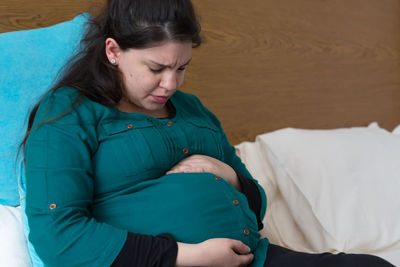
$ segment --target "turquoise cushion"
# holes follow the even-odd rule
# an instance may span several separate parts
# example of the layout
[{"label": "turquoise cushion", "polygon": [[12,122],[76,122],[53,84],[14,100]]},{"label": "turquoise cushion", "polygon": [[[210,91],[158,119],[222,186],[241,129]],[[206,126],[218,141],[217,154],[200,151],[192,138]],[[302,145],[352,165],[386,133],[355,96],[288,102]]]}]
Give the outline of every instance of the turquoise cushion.
[{"label": "turquoise cushion", "polygon": [[[90,14],[82,14],[69,21],[45,28],[0,34],[0,63],[0,82],[2,89],[0,96],[1,107],[0,112],[0,133],[2,137],[0,143],[0,204],[15,206],[21,204],[23,212],[25,207],[25,193],[24,172],[21,167],[21,159],[16,161],[18,147],[23,138],[27,125],[28,113],[44,92],[50,88],[60,69],[65,63],[77,50],[85,28],[85,24],[89,18]],[[28,245],[33,266],[44,266],[29,242]],[[24,211],[22,217],[24,232],[27,238],[29,229]],[[19,191],[17,184],[17,179],[19,183]]]},{"label": "turquoise cushion", "polygon": [[0,82],[1,86],[0,101],[1,106],[0,113],[0,204],[14,206],[19,206],[20,198],[18,194],[16,160],[17,150],[26,130],[27,120],[27,114],[43,93],[48,90],[59,69],[72,54],[76,48],[82,35],[82,28],[89,14],[82,14],[69,21],[45,28],[31,30],[12,32],[0,34]]}]

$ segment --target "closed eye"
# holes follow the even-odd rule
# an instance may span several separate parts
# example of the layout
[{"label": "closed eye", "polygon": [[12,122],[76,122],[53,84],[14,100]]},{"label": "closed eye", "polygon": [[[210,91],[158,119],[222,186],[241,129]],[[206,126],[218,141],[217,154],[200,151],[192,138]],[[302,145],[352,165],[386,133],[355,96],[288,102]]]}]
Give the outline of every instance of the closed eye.
[{"label": "closed eye", "polygon": [[149,68],[151,72],[156,73],[161,73],[164,69],[165,68],[155,69]]},{"label": "closed eye", "polygon": [[[164,69],[165,68],[155,69],[149,68],[150,71],[154,73],[161,73]],[[186,68],[186,66],[183,66],[177,69],[180,73],[181,72],[184,71]]]}]

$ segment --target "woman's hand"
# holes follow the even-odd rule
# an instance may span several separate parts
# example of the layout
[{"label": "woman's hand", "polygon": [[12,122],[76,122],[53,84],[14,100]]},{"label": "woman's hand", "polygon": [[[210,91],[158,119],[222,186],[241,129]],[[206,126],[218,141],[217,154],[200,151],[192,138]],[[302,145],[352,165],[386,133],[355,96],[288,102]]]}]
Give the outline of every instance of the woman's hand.
[{"label": "woman's hand", "polygon": [[217,159],[208,156],[202,155],[192,155],[182,160],[169,171],[168,170],[167,174],[173,173],[198,172],[209,172],[214,174],[222,178],[228,182],[232,185],[239,191],[241,191],[240,183],[235,171],[227,164]]},{"label": "woman's hand", "polygon": [[210,239],[198,244],[187,244],[178,242],[178,252],[176,264],[177,267],[182,266],[199,266],[228,267],[234,267],[247,266],[253,261],[254,255],[250,253],[250,248],[241,242],[241,241],[224,238],[213,238],[215,239]]}]

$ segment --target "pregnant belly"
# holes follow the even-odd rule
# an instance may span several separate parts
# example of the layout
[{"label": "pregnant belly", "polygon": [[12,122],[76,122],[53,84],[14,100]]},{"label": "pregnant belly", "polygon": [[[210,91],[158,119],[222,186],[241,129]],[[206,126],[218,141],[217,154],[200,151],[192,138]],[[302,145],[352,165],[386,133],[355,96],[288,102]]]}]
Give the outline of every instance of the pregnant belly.
[{"label": "pregnant belly", "polygon": [[255,214],[249,209],[247,201],[244,195],[238,192],[228,183],[222,179],[217,179],[212,173],[178,173],[163,176],[157,179],[146,181],[127,190],[113,198],[94,207],[93,214],[99,220],[127,230],[134,233],[157,235],[161,233],[171,233],[177,241],[189,243],[197,243],[210,238],[223,237],[241,240],[253,249],[257,246],[259,236]]}]

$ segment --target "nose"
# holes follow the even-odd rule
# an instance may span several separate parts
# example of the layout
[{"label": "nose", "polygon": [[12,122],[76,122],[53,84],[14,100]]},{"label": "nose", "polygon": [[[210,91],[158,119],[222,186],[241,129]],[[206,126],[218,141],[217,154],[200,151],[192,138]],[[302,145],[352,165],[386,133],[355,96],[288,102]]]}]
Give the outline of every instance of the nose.
[{"label": "nose", "polygon": [[178,86],[178,78],[176,74],[177,73],[165,73],[162,78],[160,82],[160,87],[161,87],[168,90],[176,90]]}]

